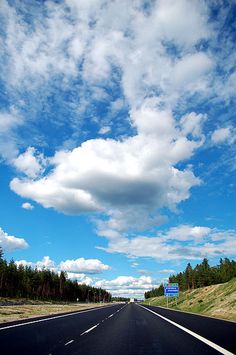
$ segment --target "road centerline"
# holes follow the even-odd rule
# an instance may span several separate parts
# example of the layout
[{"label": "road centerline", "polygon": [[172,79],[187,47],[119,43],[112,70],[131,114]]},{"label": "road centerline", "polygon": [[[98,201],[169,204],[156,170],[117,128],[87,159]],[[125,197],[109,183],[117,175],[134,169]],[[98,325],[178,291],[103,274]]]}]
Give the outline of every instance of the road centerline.
[{"label": "road centerline", "polygon": [[[112,314],[111,314],[100,322],[93,326],[87,330],[80,334],[80,336],[82,336],[90,332],[96,328],[102,323],[103,323],[110,318],[113,317],[116,312]],[[124,308],[126,306],[124,306],[120,309],[118,310],[120,310]]]},{"label": "road centerline", "polygon": [[72,340],[71,340],[66,343],[65,342],[65,346],[66,346],[74,342],[73,338]]},{"label": "road centerline", "polygon": [[182,330],[206,344],[216,350],[222,354],[227,355],[234,355],[233,353],[227,350],[211,341],[194,332],[187,328],[182,326],[179,324],[161,315],[156,312],[145,307],[141,305],[138,306],[150,312],[164,320],[177,327]]},{"label": "road centerline", "polygon": [[82,336],[90,332],[94,329],[100,325],[100,323],[97,323],[97,324],[87,330],[80,334],[80,336]]}]

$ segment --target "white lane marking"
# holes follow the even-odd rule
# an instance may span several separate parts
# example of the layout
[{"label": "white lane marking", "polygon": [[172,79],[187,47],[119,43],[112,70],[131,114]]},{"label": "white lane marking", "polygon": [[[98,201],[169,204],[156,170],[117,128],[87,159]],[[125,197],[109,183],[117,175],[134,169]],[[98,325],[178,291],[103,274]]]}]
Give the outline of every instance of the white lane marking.
[{"label": "white lane marking", "polygon": [[73,338],[72,340],[71,340],[66,343],[65,342],[65,346],[66,346],[74,342]]},{"label": "white lane marking", "polygon": [[[185,313],[190,314],[192,314],[199,317],[204,317],[212,319],[221,321],[226,322],[230,322],[235,324],[236,322],[236,321],[230,320],[214,317],[207,315],[203,314],[199,314],[192,312],[180,310],[174,309],[175,312]],[[167,308],[162,306],[158,306],[158,308],[167,309]]]},{"label": "white lane marking", "polygon": [[[113,316],[115,314],[112,314],[110,315],[104,319],[99,323],[92,327],[80,334],[80,336],[84,336],[83,335],[88,333],[94,329],[99,325]],[[120,310],[123,308],[124,308],[123,306]]]},{"label": "white lane marking", "polygon": [[234,354],[218,345],[203,337],[192,331],[187,328],[184,327],[157,313],[149,309],[144,307],[141,305],[139,305],[139,306],[148,311],[163,319],[168,322],[186,332],[204,343],[213,348],[222,354],[227,355],[234,355]]},{"label": "white lane marking", "polygon": [[0,332],[2,330],[4,330],[17,327],[24,326],[31,324],[38,323],[46,321],[48,321],[65,317],[67,317],[75,315],[84,313],[89,312],[95,311],[107,308],[114,307],[113,305],[111,306],[106,306],[101,308],[97,308],[93,309],[80,311],[72,313],[68,313],[63,315],[53,316],[48,318],[40,319],[23,323],[12,325],[7,326],[0,328]]},{"label": "white lane marking", "polygon": [[97,327],[100,323],[99,323],[95,325],[82,333],[79,335],[81,336],[88,333]]}]

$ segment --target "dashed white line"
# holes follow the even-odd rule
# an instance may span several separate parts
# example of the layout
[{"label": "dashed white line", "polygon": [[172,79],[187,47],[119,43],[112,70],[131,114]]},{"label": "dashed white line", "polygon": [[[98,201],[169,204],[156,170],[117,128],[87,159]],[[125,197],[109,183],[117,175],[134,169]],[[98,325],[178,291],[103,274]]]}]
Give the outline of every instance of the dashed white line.
[{"label": "dashed white line", "polygon": [[203,337],[192,331],[187,328],[184,327],[179,324],[174,322],[167,318],[155,312],[148,308],[142,306],[142,305],[138,305],[141,307],[147,311],[148,311],[161,318],[175,326],[186,332],[204,343],[213,348],[222,354],[227,355],[234,355],[234,354],[218,345]]},{"label": "dashed white line", "polygon": [[66,346],[74,342],[73,338],[72,340],[71,340],[66,343],[65,342],[65,346]]},{"label": "dashed white line", "polygon": [[79,335],[81,336],[88,333],[97,327],[100,323],[99,323],[95,325],[82,333]]},{"label": "dashed white line", "polygon": [[[83,335],[88,333],[94,329],[102,323],[109,319],[110,318],[114,316],[114,313],[110,315],[104,319],[99,323],[95,325],[87,330],[80,334],[80,336],[84,336]],[[123,308],[125,307],[122,307],[122,308],[117,311],[117,312]]]}]

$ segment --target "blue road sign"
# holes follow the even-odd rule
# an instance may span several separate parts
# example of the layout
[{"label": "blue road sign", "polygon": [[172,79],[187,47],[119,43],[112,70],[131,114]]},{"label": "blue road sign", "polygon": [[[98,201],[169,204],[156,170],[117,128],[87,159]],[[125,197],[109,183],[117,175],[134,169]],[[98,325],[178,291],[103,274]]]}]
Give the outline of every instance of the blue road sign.
[{"label": "blue road sign", "polygon": [[179,295],[179,288],[178,283],[165,283],[164,286],[164,295],[167,297],[178,297]]}]

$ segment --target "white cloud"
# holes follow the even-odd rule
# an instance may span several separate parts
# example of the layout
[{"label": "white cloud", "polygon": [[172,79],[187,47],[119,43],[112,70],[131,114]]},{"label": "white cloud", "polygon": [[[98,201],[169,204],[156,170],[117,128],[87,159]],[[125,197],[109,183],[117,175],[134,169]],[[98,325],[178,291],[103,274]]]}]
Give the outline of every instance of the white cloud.
[{"label": "white cloud", "polygon": [[111,128],[108,126],[103,126],[105,127],[101,127],[98,133],[103,135],[104,134],[108,133],[109,131],[110,133]]},{"label": "white cloud", "polygon": [[22,17],[13,6],[9,6],[5,0],[2,4],[2,9],[7,17],[6,20],[6,34],[7,34],[5,51],[9,56],[8,64],[12,69],[8,76],[8,79],[12,85],[18,86],[21,84],[33,87],[36,81],[30,83],[30,77],[37,78],[41,84],[43,79],[47,79],[56,72],[72,75],[76,72],[75,63],[73,59],[73,54],[79,54],[73,52],[73,41],[69,49],[72,55],[66,59],[66,55],[61,51],[65,41],[70,42],[73,26],[62,17],[62,13],[59,6],[55,6],[55,10],[46,5],[44,10],[48,11],[48,16],[43,22],[40,16],[40,11],[36,17],[35,15],[34,22],[36,30],[32,30],[30,24],[25,22]]},{"label": "white cloud", "polygon": [[15,157],[18,153],[17,139],[16,132],[17,128],[23,124],[23,120],[18,114],[14,108],[10,108],[9,112],[0,112],[0,155],[2,158],[8,162],[11,162]]},{"label": "white cloud", "polygon": [[28,243],[22,238],[20,238],[13,236],[8,235],[6,232],[5,233],[1,227],[0,229],[0,245],[2,248],[4,252],[10,252],[19,249],[24,249],[28,247]]},{"label": "white cloud", "polygon": [[163,33],[166,38],[170,40],[173,40],[180,44],[185,45],[196,43],[199,39],[208,35],[208,30],[206,26],[207,14],[207,7],[201,2],[196,1],[192,1],[191,4],[186,0],[182,0],[177,2],[170,0],[162,0],[157,2],[155,8],[153,21],[157,21],[156,25]]},{"label": "white cloud", "polygon": [[151,237],[143,236],[138,236],[131,239],[121,235],[118,238],[108,239],[108,247],[106,248],[97,247],[111,253],[123,253],[130,257],[150,257],[159,260],[188,260],[193,259],[200,260],[205,257],[211,258],[235,255],[236,253],[236,231],[232,230],[221,231],[216,229],[211,229],[207,227],[194,227],[186,225],[180,225],[179,227],[175,227],[166,232],[161,232],[156,236]]},{"label": "white cloud", "polygon": [[22,122],[21,118],[20,118],[15,114],[9,113],[5,113],[1,112],[0,115],[0,135],[8,133],[10,130],[17,126],[21,124]]},{"label": "white cloud", "polygon": [[17,260],[16,262],[15,260],[15,264],[18,266],[21,265],[25,267],[30,267],[34,268],[36,266],[35,263],[24,260]]},{"label": "white cloud", "polygon": [[[128,227],[134,215],[143,217],[135,219],[144,225],[161,223],[164,219],[156,212],[160,209],[165,207],[175,211],[179,203],[189,198],[191,187],[199,185],[201,181],[188,169],[180,170],[173,166],[181,161],[189,158],[202,143],[202,139],[197,136],[203,121],[202,117],[194,116],[195,128],[191,137],[186,136],[190,130],[184,120],[183,127],[177,127],[172,112],[160,111],[148,102],[140,109],[132,113],[132,119],[138,130],[138,135],[119,141],[108,139],[95,139],[84,142],[81,146],[70,151],[59,151],[50,159],[53,169],[47,176],[35,180],[14,178],[11,182],[11,189],[23,197],[32,199],[46,207],[52,207],[65,213],[77,214],[83,212],[95,211],[104,212],[109,216],[113,222],[122,223]],[[40,165],[29,164],[31,169],[27,173],[32,175],[38,173]],[[23,155],[22,163],[26,171],[28,159]],[[126,213],[135,206],[135,214]],[[30,159],[32,159],[32,151],[27,149]]]},{"label": "white cloud", "polygon": [[131,276],[118,276],[118,277],[112,280],[100,280],[96,282],[95,281],[95,286],[104,288],[108,291],[112,293],[113,296],[136,297],[139,298],[144,298],[144,292],[151,289],[160,286],[149,276],[141,276],[136,278]]},{"label": "white cloud", "polygon": [[57,272],[57,270],[55,262],[52,260],[51,260],[49,256],[44,256],[42,260],[35,262],[28,261],[24,260],[19,260],[14,262],[19,266],[20,265],[26,266],[24,267],[28,266],[33,268],[37,268],[39,270],[46,269]]},{"label": "white cloud", "polygon": [[28,147],[26,151],[22,154],[20,154],[15,160],[14,158],[13,164],[19,171],[23,173],[27,176],[31,178],[35,178],[42,173],[45,165],[46,165],[47,161],[44,157],[43,154],[37,154],[37,153],[34,147]]},{"label": "white cloud", "polygon": [[67,260],[60,263],[60,269],[67,272],[83,273],[92,274],[98,274],[110,269],[111,268],[107,265],[103,264],[100,260],[96,259],[90,259],[78,258],[80,259],[72,260]]},{"label": "white cloud", "polygon": [[93,280],[92,278],[87,276],[86,274],[80,273],[75,273],[67,272],[67,275],[69,279],[74,280],[78,280],[76,281],[80,284],[92,285],[93,284]]},{"label": "white cloud", "polygon": [[211,232],[211,229],[207,227],[195,226],[183,225],[179,225],[181,226],[171,228],[168,232],[167,234],[167,238],[170,239],[182,241],[194,240],[198,240],[200,241]]},{"label": "white cloud", "polygon": [[187,90],[192,89],[190,90],[194,91],[194,86],[198,85],[199,79],[208,72],[209,72],[212,67],[212,62],[210,58],[204,53],[199,52],[189,55],[187,55],[179,60],[173,68],[172,82],[177,88]]},{"label": "white cloud", "polygon": [[194,138],[200,138],[202,137],[202,133],[203,123],[206,121],[207,117],[205,114],[197,114],[193,112],[192,113],[185,115],[182,117],[180,122],[182,129],[183,134],[188,135],[188,134],[192,134]]},{"label": "white cloud", "polygon": [[30,210],[34,209],[34,206],[28,202],[26,202],[22,204],[22,208],[28,210]]},{"label": "white cloud", "polygon": [[233,131],[232,127],[227,127],[223,128],[220,128],[215,130],[212,134],[211,139],[214,144],[219,144],[228,142],[229,143],[233,143],[236,139],[236,135]]},{"label": "white cloud", "polygon": [[62,271],[65,271],[70,279],[76,279],[80,283],[92,284],[93,280],[88,274],[99,274],[111,268],[97,259],[89,259],[79,258],[75,260],[70,260],[62,261],[58,264],[54,261],[48,256],[44,256],[41,261],[33,262],[24,260],[20,260],[16,261],[16,265],[30,266],[39,270],[46,269],[59,273]]},{"label": "white cloud", "polygon": [[55,270],[56,266],[55,267],[55,262],[52,260],[51,260],[49,256],[44,256],[42,260],[37,262],[35,263],[37,264],[35,264],[38,269],[42,269],[44,268],[48,269]]},{"label": "white cloud", "polygon": [[[182,54],[192,58],[192,69],[189,76],[204,72],[207,65],[206,54],[202,53],[195,58],[194,46],[200,39],[209,37],[208,10],[204,2],[183,0],[176,2],[163,0],[151,5],[152,9],[150,16],[146,16],[141,6],[127,1],[106,2],[106,7],[101,1],[87,1],[87,6],[83,2],[67,1],[63,4],[53,4],[47,3],[44,7],[47,17],[39,11],[34,15],[33,23],[25,22],[23,16],[4,0],[2,6],[6,21],[6,32],[5,51],[9,57],[8,64],[11,69],[8,80],[15,86],[23,84],[27,86],[41,85],[52,76],[63,74],[67,78],[76,77],[81,69],[83,79],[89,82],[101,82],[101,80],[112,80],[111,69],[113,65],[121,68],[123,77],[122,82],[124,93],[133,103],[138,101],[137,93],[143,96],[145,88],[160,83],[161,87],[165,87],[166,77],[172,77],[172,58],[166,52],[167,43],[173,43],[181,50]],[[190,68],[186,63],[182,69]],[[83,60],[83,66],[79,65]],[[182,72],[180,67],[178,73]],[[181,74],[176,76],[180,78]]]}]

